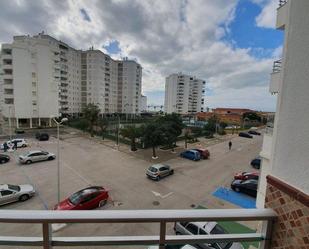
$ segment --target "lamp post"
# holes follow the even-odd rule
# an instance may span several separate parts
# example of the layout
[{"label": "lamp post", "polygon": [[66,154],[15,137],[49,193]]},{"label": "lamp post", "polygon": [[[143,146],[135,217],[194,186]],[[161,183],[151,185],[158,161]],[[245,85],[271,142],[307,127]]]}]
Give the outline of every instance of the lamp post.
[{"label": "lamp post", "polygon": [[57,197],[57,202],[59,205],[60,201],[60,152],[59,135],[59,128],[61,124],[68,121],[68,119],[63,117],[59,123],[54,117],[53,120],[57,125],[57,192],[58,190]]},{"label": "lamp post", "polygon": [[11,108],[12,106],[7,107],[9,108],[9,130],[10,142],[12,139],[12,128],[11,125],[12,127],[11,122]]}]

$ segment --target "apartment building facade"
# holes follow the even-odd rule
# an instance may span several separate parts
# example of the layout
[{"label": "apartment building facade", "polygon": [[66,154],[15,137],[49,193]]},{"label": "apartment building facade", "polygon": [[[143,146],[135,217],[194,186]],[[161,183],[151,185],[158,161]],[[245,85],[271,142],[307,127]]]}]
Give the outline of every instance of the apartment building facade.
[{"label": "apartment building facade", "polygon": [[180,73],[177,74],[173,74],[169,75],[166,79],[165,86],[165,101],[164,108],[166,113],[192,114],[199,112],[204,112],[204,101],[205,85],[205,81],[197,78],[194,76],[187,75]]},{"label": "apartment building facade", "polygon": [[142,67],[134,61],[128,60],[114,60],[109,56],[98,50],[90,49],[86,51],[77,50],[62,42],[43,33],[33,36],[15,36],[13,42],[9,44],[2,44],[0,63],[2,73],[0,77],[1,91],[1,108],[3,117],[10,117],[13,125],[17,127],[21,126],[32,127],[51,125],[52,118],[63,114],[72,116],[81,114],[83,105],[93,103],[98,105],[102,113],[139,113],[142,79]]},{"label": "apartment building facade", "polygon": [[274,227],[274,232],[271,242],[271,249],[288,248],[308,248],[309,243],[308,232],[309,226],[308,222],[309,212],[309,169],[308,165],[309,157],[309,117],[308,112],[309,100],[308,96],[309,92],[308,58],[309,54],[308,46],[309,42],[309,18],[308,14],[309,8],[309,1],[305,0],[297,1],[281,1],[277,11],[277,29],[283,30],[285,34],[282,59],[275,62],[271,76],[270,87],[270,92],[277,95],[277,105],[273,128],[266,129],[261,154],[262,162],[257,201],[257,208],[273,208],[278,214],[278,222]]}]

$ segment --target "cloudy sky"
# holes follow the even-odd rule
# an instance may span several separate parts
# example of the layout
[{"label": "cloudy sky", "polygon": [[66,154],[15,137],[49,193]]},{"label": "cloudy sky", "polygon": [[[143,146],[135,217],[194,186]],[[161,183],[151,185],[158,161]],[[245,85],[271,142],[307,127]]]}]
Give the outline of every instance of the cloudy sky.
[{"label": "cloudy sky", "polygon": [[268,91],[269,81],[269,74],[274,60],[280,57],[283,38],[283,33],[274,29],[278,0],[97,0],[12,0],[0,2],[0,43],[11,42],[13,35],[34,34],[43,31],[80,49],[86,49],[92,46],[98,48],[116,58],[127,57],[137,60],[143,67],[143,93],[148,96],[148,104],[163,104],[165,78],[168,74],[179,72],[191,74],[206,80],[206,107],[245,107],[270,111],[275,110],[276,97],[270,95]]}]

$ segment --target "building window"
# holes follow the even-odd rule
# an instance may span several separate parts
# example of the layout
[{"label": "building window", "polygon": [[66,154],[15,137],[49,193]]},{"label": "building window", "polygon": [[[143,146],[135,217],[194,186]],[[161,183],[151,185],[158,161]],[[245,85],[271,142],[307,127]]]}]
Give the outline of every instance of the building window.
[{"label": "building window", "polygon": [[36,77],[36,73],[34,72],[32,72],[32,77],[35,78]]},{"label": "building window", "polygon": [[36,91],[32,91],[32,96],[36,96]]},{"label": "building window", "polygon": [[36,101],[32,101],[32,105],[35,106],[37,105],[37,102]]}]

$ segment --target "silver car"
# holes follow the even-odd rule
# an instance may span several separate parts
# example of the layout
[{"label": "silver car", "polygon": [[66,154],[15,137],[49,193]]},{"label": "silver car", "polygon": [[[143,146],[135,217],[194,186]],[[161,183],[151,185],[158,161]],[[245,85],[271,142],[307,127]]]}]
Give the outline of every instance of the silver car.
[{"label": "silver car", "polygon": [[170,166],[162,164],[154,164],[147,169],[146,173],[147,177],[148,177],[155,180],[159,180],[163,177],[170,175],[171,175],[175,172],[174,171]]},{"label": "silver car", "polygon": [[26,164],[30,164],[34,162],[50,160],[52,160],[56,158],[55,154],[50,153],[45,151],[41,151],[37,150],[39,151],[30,151],[24,154],[19,156],[19,159],[20,163]]},{"label": "silver car", "polygon": [[35,191],[32,185],[27,184],[23,185],[19,185],[3,184],[4,185],[0,185],[0,205],[2,205],[13,202],[20,201],[25,201],[34,196],[35,192]]},{"label": "silver car", "polygon": [[[200,235],[221,234],[226,234],[227,232],[216,222],[176,222],[174,228],[176,235]],[[243,246],[239,243],[233,242],[235,243],[229,242],[215,242],[217,243],[207,244],[205,243],[196,245],[200,248],[205,249],[243,249]]]}]

